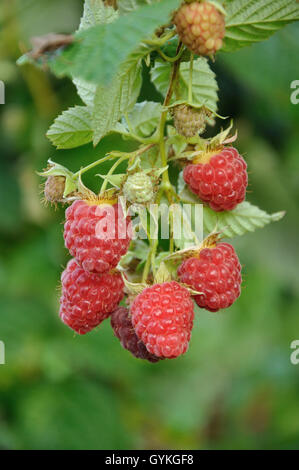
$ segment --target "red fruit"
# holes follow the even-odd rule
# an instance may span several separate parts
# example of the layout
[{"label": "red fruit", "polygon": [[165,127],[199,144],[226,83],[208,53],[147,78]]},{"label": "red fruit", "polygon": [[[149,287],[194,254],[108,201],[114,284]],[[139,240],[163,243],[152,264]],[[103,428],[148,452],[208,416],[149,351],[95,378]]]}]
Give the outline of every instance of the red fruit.
[{"label": "red fruit", "polygon": [[186,166],[183,173],[184,180],[189,186],[192,192],[199,196],[202,201],[206,203],[215,211],[219,211],[232,210],[240,203],[244,201],[246,194],[246,190],[248,183],[247,166],[245,161],[235,148],[232,147],[216,152],[204,155],[200,158],[198,163],[193,163]]},{"label": "red fruit", "polygon": [[106,273],[102,275],[92,274],[85,271],[77,264],[76,260],[72,259],[69,262],[61,277],[62,287],[60,314],[61,320],[72,329],[81,335],[85,334],[93,329],[109,316],[123,298],[123,292],[124,284],[120,273]]},{"label": "red fruit", "polygon": [[75,201],[66,211],[66,221],[64,229],[64,234],[65,244],[71,254],[85,270],[94,273],[103,273],[115,268],[123,255],[127,252],[131,239],[129,227],[130,217],[124,218],[121,207],[117,204],[112,205],[104,202],[96,204],[81,200],[82,201]]},{"label": "red fruit", "polygon": [[135,299],[131,307],[132,323],[135,329],[137,335],[145,345],[148,351],[158,357],[163,358],[174,358],[186,352],[190,341],[192,326],[193,328],[194,307],[188,290],[173,280],[172,282],[154,285],[143,290]]},{"label": "red fruit", "polygon": [[237,255],[233,247],[227,243],[219,243],[213,248],[205,248],[200,251],[198,259],[194,257],[186,260],[181,264],[178,270],[178,275],[181,282],[203,294],[195,296],[195,300],[199,307],[215,312],[221,309],[231,306],[240,295],[242,278],[241,277],[241,266]]},{"label": "red fruit", "polygon": [[143,359],[153,363],[158,361],[161,359],[149,353],[146,348],[142,341],[138,338],[133,327],[129,309],[124,307],[120,307],[114,311],[111,316],[111,325],[114,331],[115,336],[119,339],[123,348],[131,352],[131,354],[137,358]]},{"label": "red fruit", "polygon": [[174,17],[174,22],[177,28],[177,31],[181,41],[193,52],[198,55],[212,55],[222,47],[223,39],[225,35],[225,22],[224,15],[212,4],[208,2],[192,2],[192,3],[182,5]]}]

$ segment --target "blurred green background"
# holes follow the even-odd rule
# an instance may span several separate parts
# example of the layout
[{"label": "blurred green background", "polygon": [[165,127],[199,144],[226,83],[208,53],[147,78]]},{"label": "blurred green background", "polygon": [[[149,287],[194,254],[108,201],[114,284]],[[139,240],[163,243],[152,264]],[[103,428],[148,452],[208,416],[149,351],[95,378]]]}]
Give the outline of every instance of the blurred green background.
[{"label": "blurred green background", "polygon": [[[290,103],[290,82],[299,78],[298,61],[299,26],[289,26],[265,42],[229,55],[220,54],[212,67],[217,72],[220,89],[220,115],[232,115],[239,130],[238,148],[245,156],[250,170],[250,201],[271,212],[286,209],[287,214],[283,221],[233,241],[244,267],[243,293],[235,305],[219,316],[203,311],[197,313],[190,350],[183,358],[151,365],[137,360],[121,348],[107,321],[97,330],[84,337],[75,336],[58,319],[58,290],[60,273],[68,258],[62,239],[63,211],[44,207],[40,201],[40,180],[35,171],[43,169],[49,156],[75,170],[111,149],[125,149],[125,144],[110,135],[94,150],[90,145],[71,151],[54,151],[44,134],[58,113],[80,101],[70,81],[57,79],[32,67],[17,68],[14,63],[21,53],[29,48],[29,37],[50,32],[72,32],[77,28],[82,8],[82,0],[2,0],[0,8],[0,79],[6,83],[6,104],[0,107],[0,339],[6,344],[6,365],[0,365],[0,448],[7,449],[261,449],[299,449],[299,367],[290,363],[290,343],[299,337],[298,223],[299,217],[299,107]],[[141,95],[153,100],[152,88],[145,84]]]}]

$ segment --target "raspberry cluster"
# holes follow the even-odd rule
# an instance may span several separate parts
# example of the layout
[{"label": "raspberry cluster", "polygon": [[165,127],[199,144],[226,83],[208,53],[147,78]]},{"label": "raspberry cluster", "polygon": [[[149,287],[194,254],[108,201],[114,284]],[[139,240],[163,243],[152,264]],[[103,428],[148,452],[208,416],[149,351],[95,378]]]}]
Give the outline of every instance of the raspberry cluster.
[{"label": "raspberry cluster", "polygon": [[188,290],[175,281],[157,284],[144,289],[142,293],[137,296],[131,307],[132,323],[139,339],[144,343],[147,350],[152,354],[161,358],[175,358],[185,353],[188,348],[193,325],[194,311],[193,303]]},{"label": "raspberry cluster", "polygon": [[174,23],[181,41],[193,52],[198,55],[206,55],[210,56],[214,54],[222,47],[223,39],[225,35],[225,20],[223,14],[211,3],[205,1],[200,3],[196,1],[194,2],[182,5],[174,17]]},{"label": "raspberry cluster", "polygon": [[86,271],[77,264],[76,260],[72,259],[69,262],[61,277],[62,287],[62,293],[60,301],[60,317],[63,322],[79,334],[85,334],[97,326],[110,315],[112,311],[116,308],[123,297],[123,289],[124,285],[120,273],[107,273],[100,275],[90,273]]},{"label": "raspberry cluster", "polygon": [[242,157],[235,148],[229,147],[219,151],[204,155],[199,159],[199,163],[188,164],[184,169],[183,176],[185,181],[189,186],[192,192],[199,196],[202,201],[206,203],[215,211],[219,211],[232,210],[240,203],[244,201],[246,194],[246,189],[248,184],[247,165]]},{"label": "raspberry cluster", "polygon": [[103,201],[98,203],[87,200],[76,200],[66,211],[66,221],[64,229],[64,237],[66,246],[74,258],[68,264],[61,278],[62,288],[60,314],[62,321],[79,334],[84,334],[95,328],[117,308],[124,295],[124,283],[120,273],[114,269],[117,265],[122,255],[126,254],[131,238],[128,231],[130,220],[124,217],[122,211],[117,204],[110,204]]},{"label": "raspberry cluster", "polygon": [[94,204],[87,201],[79,200],[73,203],[66,211],[66,221],[64,229],[64,234],[65,244],[71,254],[85,270],[94,273],[103,273],[115,268],[123,255],[127,252],[131,239],[129,228],[130,228],[130,217],[124,218],[121,207],[117,204],[112,205],[104,202],[99,204]]},{"label": "raspberry cluster", "polygon": [[181,264],[178,270],[178,275],[181,282],[191,287],[202,294],[195,296],[196,303],[201,307],[213,312],[229,307],[240,296],[242,279],[241,276],[241,266],[237,255],[233,247],[227,243],[220,243],[212,248],[205,248],[201,250],[198,257],[193,257],[186,260]]}]

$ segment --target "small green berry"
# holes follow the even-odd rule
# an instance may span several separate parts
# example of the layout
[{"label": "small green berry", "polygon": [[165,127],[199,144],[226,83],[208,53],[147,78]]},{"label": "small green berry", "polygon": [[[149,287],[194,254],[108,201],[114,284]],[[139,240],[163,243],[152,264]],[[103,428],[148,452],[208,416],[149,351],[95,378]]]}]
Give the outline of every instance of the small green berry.
[{"label": "small green berry", "polygon": [[149,202],[153,200],[154,194],[154,186],[151,177],[146,174],[142,172],[138,172],[134,174],[129,175],[123,187],[123,193],[125,197],[129,202],[134,203],[145,203]]}]

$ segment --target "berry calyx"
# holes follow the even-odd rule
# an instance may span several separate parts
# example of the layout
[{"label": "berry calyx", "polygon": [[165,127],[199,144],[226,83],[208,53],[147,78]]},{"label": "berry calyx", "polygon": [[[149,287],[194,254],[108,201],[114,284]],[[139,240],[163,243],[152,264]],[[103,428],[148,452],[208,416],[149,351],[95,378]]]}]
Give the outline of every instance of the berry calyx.
[{"label": "berry calyx", "polygon": [[176,129],[178,133],[186,137],[192,137],[200,133],[204,132],[205,128],[206,119],[211,113],[205,107],[198,109],[192,107],[188,105],[182,104],[183,105],[178,105],[173,108],[172,112],[174,119],[174,124]]},{"label": "berry calyx", "polygon": [[200,3],[195,1],[195,2],[182,5],[175,15],[174,20],[180,40],[193,52],[198,55],[205,55],[210,56],[216,53],[222,46],[225,33],[225,19],[223,14],[211,2],[204,1]]},{"label": "berry calyx", "polygon": [[156,284],[150,287],[146,288],[136,297],[131,306],[132,323],[138,338],[142,341],[149,352],[160,358],[175,358],[185,353],[188,348],[193,325],[194,311],[194,307],[188,290],[175,281]]},{"label": "berry calyx", "polygon": [[73,203],[66,211],[66,222],[64,228],[64,234],[65,244],[71,254],[85,270],[94,273],[104,273],[116,267],[121,258],[127,251],[131,240],[130,227],[130,217],[124,217],[122,209],[120,205],[105,200],[97,202],[93,201],[80,200]]},{"label": "berry calyx", "polygon": [[60,302],[60,316],[62,321],[72,329],[81,335],[85,334],[95,328],[104,320],[109,317],[112,311],[116,308],[123,297],[124,284],[120,273],[116,272],[106,273],[103,275],[92,274],[85,271],[77,264],[76,260],[72,259],[69,262],[61,277],[62,287],[62,292]]},{"label": "berry calyx", "polygon": [[63,197],[64,195],[66,178],[63,176],[48,176],[48,177],[45,183],[44,190],[44,194],[45,200],[53,204],[60,202],[63,202]]},{"label": "berry calyx", "polygon": [[237,205],[245,200],[246,190],[248,184],[247,165],[242,157],[235,148],[229,147],[219,151],[205,154],[200,157],[191,164],[189,164],[184,168],[183,177],[192,192],[199,196],[202,201],[206,203],[215,211],[224,211],[234,209]]},{"label": "berry calyx", "polygon": [[144,172],[140,171],[135,173],[128,176],[126,181],[123,187],[123,195],[129,202],[134,203],[147,203],[153,200],[154,196],[154,185],[151,177]]},{"label": "berry calyx", "polygon": [[240,295],[241,291],[241,266],[237,255],[232,245],[225,243],[218,243],[215,247],[207,248],[200,250],[198,257],[192,257],[184,261],[180,266],[178,270],[178,274],[180,281],[195,290],[202,293],[193,297],[200,308],[204,308],[212,312],[231,306]]},{"label": "berry calyx", "polygon": [[134,330],[130,314],[129,309],[124,307],[120,307],[114,311],[111,316],[111,325],[113,329],[115,336],[119,339],[121,344],[123,348],[127,350],[135,357],[141,359],[146,360],[153,363],[158,361],[161,359],[149,353],[146,348],[142,341],[138,338]]}]

